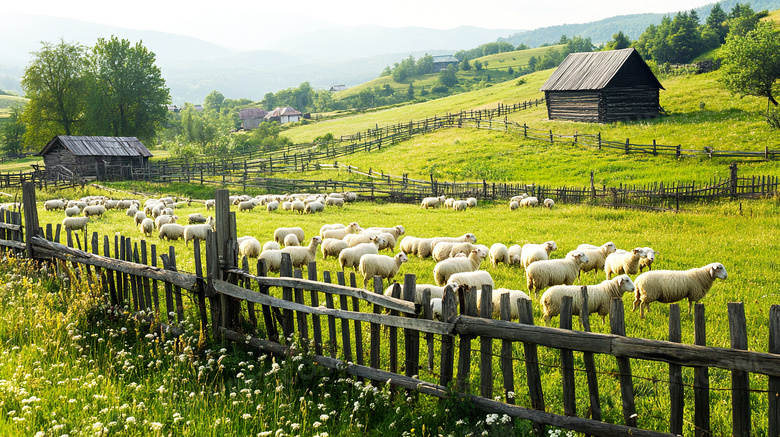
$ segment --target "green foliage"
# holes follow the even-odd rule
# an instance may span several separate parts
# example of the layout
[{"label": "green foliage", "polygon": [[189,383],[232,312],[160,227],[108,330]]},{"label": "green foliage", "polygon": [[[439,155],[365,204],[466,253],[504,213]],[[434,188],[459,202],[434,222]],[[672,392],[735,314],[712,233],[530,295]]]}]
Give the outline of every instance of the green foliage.
[{"label": "green foliage", "polygon": [[473,59],[494,54],[509,52],[522,49],[518,48],[516,49],[511,43],[503,42],[490,42],[478,46],[478,47],[468,50],[460,50],[454,54],[454,57],[462,61],[465,59]]},{"label": "green foliage", "polygon": [[719,44],[724,44],[728,32],[727,15],[720,5],[720,3],[716,3],[712,8],[710,14],[706,20],[706,26],[714,32],[718,36]]},{"label": "green foliage", "polygon": [[203,106],[205,110],[209,111],[221,112],[221,107],[225,99],[223,95],[217,91],[213,89],[204,99]]},{"label": "green foliage", "polygon": [[24,152],[24,144],[23,139],[26,129],[22,120],[22,116],[24,108],[22,104],[16,104],[10,107],[10,117],[4,124],[0,125],[0,148],[5,155],[12,156],[18,155]]},{"label": "green foliage", "polygon": [[458,79],[456,75],[456,67],[451,66],[439,72],[438,77],[438,82],[442,85],[446,87],[453,87],[458,83]]},{"label": "green foliage", "polygon": [[326,90],[314,90],[308,81],[302,83],[297,87],[293,87],[281,90],[275,93],[267,92],[260,103],[261,107],[270,112],[275,108],[291,106],[303,113],[310,112],[335,110],[344,108],[334,102],[330,92]]},{"label": "green foliage", "polygon": [[612,40],[605,45],[604,50],[618,50],[628,48],[631,46],[631,42],[630,38],[621,31],[620,31],[612,36]]},{"label": "green foliage", "polygon": [[474,63],[474,67],[476,71],[480,71],[483,69],[483,65],[481,61],[477,60],[475,60]]},{"label": "green foliage", "polygon": [[236,148],[236,139],[231,133],[236,123],[230,115],[221,116],[213,111],[198,111],[189,103],[181,113],[181,134],[177,141],[183,145],[188,145],[192,147],[179,147],[169,148],[173,156],[187,157],[191,155],[191,149],[196,150],[201,155],[215,155],[227,153]]},{"label": "green foliage", "polygon": [[471,65],[469,62],[468,58],[464,58],[461,62],[460,65],[460,69],[463,71],[467,71],[471,70]]},{"label": "green foliage", "polygon": [[723,58],[723,64],[720,71],[720,81],[731,92],[742,96],[749,95],[767,98],[768,106],[770,102],[777,107],[778,103],[774,97],[778,87],[777,83],[780,78],[780,34],[774,27],[772,23],[759,23],[756,28],[750,31],[745,36],[730,33],[720,53]]}]

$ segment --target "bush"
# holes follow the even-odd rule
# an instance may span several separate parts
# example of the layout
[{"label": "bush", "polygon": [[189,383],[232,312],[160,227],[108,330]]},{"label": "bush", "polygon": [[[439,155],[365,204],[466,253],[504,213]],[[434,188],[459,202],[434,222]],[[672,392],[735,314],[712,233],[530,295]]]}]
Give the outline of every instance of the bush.
[{"label": "bush", "polygon": [[772,128],[780,130],[780,110],[775,108],[767,112],[766,117],[767,122]]},{"label": "bush", "polygon": [[446,93],[448,92],[448,88],[444,85],[436,85],[431,88],[431,92],[434,93]]}]

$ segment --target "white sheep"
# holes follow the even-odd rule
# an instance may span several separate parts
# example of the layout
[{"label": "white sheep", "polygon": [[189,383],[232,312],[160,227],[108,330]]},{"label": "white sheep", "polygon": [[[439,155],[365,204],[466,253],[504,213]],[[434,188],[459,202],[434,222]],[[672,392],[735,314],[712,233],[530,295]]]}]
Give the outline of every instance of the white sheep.
[{"label": "white sheep", "polygon": [[147,218],[143,220],[141,224],[141,228],[145,236],[151,237],[152,233],[155,229],[155,221],[149,218]]},{"label": "white sheep", "polygon": [[581,272],[588,272],[594,270],[604,270],[605,261],[608,256],[616,251],[617,249],[614,243],[610,241],[598,247],[585,244],[578,245],[577,250],[583,251],[588,256],[589,261],[581,266]]},{"label": "white sheep", "polygon": [[164,224],[159,228],[158,235],[160,239],[176,240],[183,237],[184,231],[184,226],[179,224],[173,223],[167,223],[169,224]]},{"label": "white sheep", "polygon": [[274,240],[278,243],[283,244],[285,237],[289,234],[295,234],[299,241],[304,241],[305,239],[304,233],[303,229],[299,227],[295,227],[287,228],[281,227],[283,228],[277,228],[274,233]]},{"label": "white sheep", "polygon": [[501,243],[495,243],[490,247],[489,254],[489,258],[491,263],[493,267],[497,267],[498,263],[502,263],[509,264],[509,254],[507,246]]},{"label": "white sheep", "polygon": [[408,257],[402,252],[400,252],[393,257],[376,254],[367,254],[361,257],[359,263],[359,270],[364,279],[364,288],[367,288],[369,279],[378,276],[390,280],[397,274],[402,264],[408,261]]},{"label": "white sheep", "polygon": [[87,223],[89,222],[89,217],[67,217],[63,219],[62,225],[65,229],[78,230],[82,230],[86,232]]},{"label": "white sheep", "polygon": [[469,208],[468,207],[468,203],[462,200],[458,200],[453,203],[452,209],[456,211],[464,211]]},{"label": "white sheep", "polygon": [[[423,293],[426,289],[430,290],[430,298],[442,298],[445,287],[428,284],[415,284],[415,288],[414,301],[417,304],[422,304],[422,299]],[[390,297],[392,296],[392,292],[393,286],[391,285],[384,290],[384,295]],[[403,284],[401,284],[401,297],[403,297]],[[457,301],[457,294],[456,299]]]},{"label": "white sheep", "polygon": [[323,239],[331,238],[336,239],[343,239],[346,235],[354,233],[360,231],[361,229],[358,223],[352,222],[347,226],[343,228],[338,229],[322,230],[320,234]]},{"label": "white sheep", "polygon": [[297,246],[288,246],[282,249],[282,252],[290,253],[291,263],[294,268],[300,268],[308,265],[309,263],[314,261],[316,257],[316,252],[319,245],[322,241],[321,236],[313,236],[309,245],[305,247]]},{"label": "white sheep", "polygon": [[442,317],[442,309],[443,303],[442,298],[433,298],[430,300],[432,315],[432,319],[441,321]]},{"label": "white sheep", "polygon": [[432,208],[436,208],[439,204],[443,204],[446,200],[445,196],[441,196],[437,197],[427,197],[422,199],[420,208],[426,208],[424,209]]},{"label": "white sheep", "polygon": [[134,217],[135,215],[139,210],[137,206],[135,205],[133,205],[126,210],[126,215],[130,217]]},{"label": "white sheep", "polygon": [[274,200],[275,201],[268,202],[266,205],[267,212],[272,212],[278,209],[280,204],[279,202]]},{"label": "white sheep", "polygon": [[252,200],[242,201],[238,203],[238,211],[250,211],[254,209],[257,205],[257,204],[253,198]]},{"label": "white sheep", "polygon": [[513,265],[521,263],[522,253],[522,247],[516,244],[509,247],[508,250],[509,261],[508,264]]},{"label": "white sheep", "polygon": [[285,236],[283,243],[285,247],[296,246],[300,246],[300,242],[297,237],[296,235],[291,233]]},{"label": "white sheep", "polygon": [[436,284],[442,286],[446,284],[450,276],[456,273],[473,271],[478,270],[482,260],[487,256],[487,251],[480,249],[475,249],[470,253],[469,257],[465,258],[457,257],[444,260],[436,264],[433,271]]},{"label": "white sheep", "polygon": [[537,206],[539,202],[537,197],[527,197],[519,201],[519,205],[523,207],[533,207]]},{"label": "white sheep", "polygon": [[473,197],[470,197],[466,199],[467,205],[470,208],[472,208],[477,206],[477,199]]},{"label": "white sheep", "polygon": [[292,209],[292,202],[290,201],[284,201],[282,204],[282,210],[285,211],[291,211]]},{"label": "white sheep", "polygon": [[[625,292],[634,292],[635,286],[629,275],[620,275],[610,280],[605,280],[599,284],[587,286],[588,304],[588,314],[597,313],[602,317],[602,324],[610,310],[610,303],[612,298],[621,298]],[[562,299],[566,296],[572,296],[572,314],[579,316],[582,308],[581,286],[569,285],[556,285],[545,291],[540,300],[545,324],[549,326],[551,317],[559,315]]]},{"label": "white sheep", "polygon": [[511,210],[515,210],[519,208],[519,203],[520,202],[512,200],[514,201],[510,201],[509,205],[510,209]]},{"label": "white sheep", "polygon": [[178,218],[177,216],[161,215],[154,220],[155,227],[158,228],[164,224],[171,223],[176,223],[176,222]]},{"label": "white sheep", "polygon": [[263,244],[262,251],[275,250],[280,250],[281,246],[277,242],[273,241],[268,241]]},{"label": "white sheep", "polygon": [[536,299],[539,291],[550,286],[563,284],[571,286],[578,275],[580,267],[582,263],[588,262],[588,257],[581,251],[574,250],[568,253],[564,259],[544,260],[534,262],[529,265],[526,272],[527,285],[529,292],[533,292]]},{"label": "white sheep", "polygon": [[410,236],[405,236],[401,241],[399,246],[400,250],[408,254],[417,254],[418,244],[421,238]]},{"label": "white sheep", "polygon": [[391,233],[387,232],[383,232],[378,235],[383,238],[385,242],[379,249],[380,251],[387,249],[391,251],[394,251],[396,244],[396,240],[395,236]]},{"label": "white sheep", "polygon": [[346,226],[340,223],[337,223],[333,224],[326,224],[321,227],[319,235],[323,237],[323,239],[328,237],[324,237],[323,234],[324,231],[336,229],[344,229]]},{"label": "white sheep", "polygon": [[444,207],[448,208],[452,208],[453,204],[454,204],[455,200],[454,198],[447,198],[444,203]]},{"label": "white sheep", "polygon": [[446,242],[469,242],[473,244],[476,243],[477,239],[473,233],[467,233],[459,237],[445,237],[421,238],[417,243],[417,255],[421,258],[425,258],[432,255],[433,251],[437,243]]},{"label": "white sheep", "polygon": [[207,211],[215,208],[215,199],[209,199],[205,200],[205,206]]},{"label": "white sheep", "polygon": [[646,253],[644,249],[640,247],[636,247],[630,252],[623,250],[617,250],[609,255],[605,260],[604,270],[606,274],[607,279],[611,279],[613,274],[623,274],[636,275],[639,271],[639,260],[645,257]]},{"label": "white sheep", "polygon": [[662,270],[648,271],[637,276],[635,283],[636,287],[633,305],[633,311],[640,307],[640,317],[644,318],[645,310],[649,311],[651,302],[672,303],[687,298],[689,303],[688,314],[691,313],[692,304],[702,299],[710,289],[715,279],[727,279],[727,272],[722,263],[712,263],[705,266],[684,271]]},{"label": "white sheep", "polygon": [[393,235],[396,240],[405,233],[405,228],[401,225],[397,225],[392,227],[371,227],[364,229],[359,232],[362,234],[373,235],[377,235],[383,233],[389,233]]},{"label": "white sheep", "polygon": [[239,243],[239,256],[241,257],[245,256],[248,258],[258,258],[261,252],[261,247],[259,241],[253,237],[244,240]]},{"label": "white sheep", "polygon": [[191,224],[202,224],[207,222],[207,218],[200,213],[192,213],[188,215],[188,223]]},{"label": "white sheep", "polygon": [[209,216],[206,224],[186,225],[184,229],[184,236],[185,244],[192,240],[205,240],[208,236],[209,232],[215,230],[215,225],[213,217]]},{"label": "white sheep", "polygon": [[551,209],[554,207],[555,203],[553,199],[547,198],[546,198],[543,203],[546,208]]},{"label": "white sheep", "polygon": [[136,226],[140,225],[143,220],[147,218],[146,212],[142,211],[137,211],[135,215],[134,216],[134,221]]},{"label": "white sheep", "polygon": [[94,216],[102,217],[106,210],[105,206],[99,205],[89,205],[83,209],[83,213],[85,217]]},{"label": "white sheep", "polygon": [[326,206],[322,203],[318,201],[314,201],[305,205],[304,210],[305,213],[310,214],[316,213],[324,211],[325,207]]},{"label": "white sheep", "polygon": [[74,206],[72,207],[66,208],[65,211],[66,217],[73,217],[78,216],[81,212],[80,208],[78,206]]},{"label": "white sheep", "polygon": [[67,205],[65,201],[62,199],[52,199],[44,202],[44,208],[46,211],[61,210],[65,210]]},{"label": "white sheep", "polygon": [[643,247],[646,253],[646,257],[640,259],[639,272],[642,273],[643,269],[646,268],[649,270],[652,270],[652,265],[655,260],[655,255],[661,253],[649,247]]},{"label": "white sheep", "polygon": [[346,201],[342,198],[328,197],[325,202],[325,205],[330,206],[344,207],[343,206]]},{"label": "white sheep", "polygon": [[[455,285],[455,288],[462,285],[466,286],[469,290],[472,288],[476,288],[478,293],[481,293],[482,285],[489,285],[494,288],[494,282],[490,273],[484,270],[477,270],[473,271],[453,273],[448,279],[447,284]],[[477,294],[477,300],[479,301],[480,294]]]},{"label": "white sheep", "polygon": [[[510,311],[510,319],[515,320],[519,319],[519,310],[517,304],[517,300],[521,299],[531,301],[531,299],[524,291],[502,288],[492,289],[492,302],[493,318],[500,318],[500,307],[501,297],[504,293],[509,295]],[[477,303],[479,312],[481,309],[481,289],[478,288]]]},{"label": "white sheep", "polygon": [[297,212],[300,214],[303,214],[306,205],[301,201],[293,201],[291,205],[291,207],[292,211]]},{"label": "white sheep", "polygon": [[549,260],[549,256],[551,252],[557,250],[557,244],[553,241],[548,241],[541,244],[531,244],[531,243],[523,245],[521,249],[522,254],[521,257],[521,263],[526,270],[530,264],[538,261]]},{"label": "white sheep", "polygon": [[346,241],[339,239],[330,238],[326,238],[322,240],[321,251],[323,255],[323,259],[326,259],[330,256],[337,259],[341,251],[349,247]]},{"label": "white sheep", "polygon": [[359,266],[359,262],[361,257],[366,254],[377,254],[380,246],[385,243],[382,237],[374,236],[371,242],[367,243],[364,243],[342,250],[339,255],[339,262],[342,272],[347,267],[351,267],[355,269]]}]

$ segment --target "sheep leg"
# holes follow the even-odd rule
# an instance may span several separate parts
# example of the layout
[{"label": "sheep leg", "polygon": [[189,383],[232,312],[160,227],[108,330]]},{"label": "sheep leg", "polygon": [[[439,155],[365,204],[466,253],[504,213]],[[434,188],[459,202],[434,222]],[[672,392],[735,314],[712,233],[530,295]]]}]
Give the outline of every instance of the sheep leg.
[{"label": "sheep leg", "polygon": [[633,302],[633,309],[631,309],[635,312],[637,309],[637,308],[641,306],[641,300],[637,297]]},{"label": "sheep leg", "polygon": [[693,301],[689,298],[688,314],[690,317],[692,308]]}]

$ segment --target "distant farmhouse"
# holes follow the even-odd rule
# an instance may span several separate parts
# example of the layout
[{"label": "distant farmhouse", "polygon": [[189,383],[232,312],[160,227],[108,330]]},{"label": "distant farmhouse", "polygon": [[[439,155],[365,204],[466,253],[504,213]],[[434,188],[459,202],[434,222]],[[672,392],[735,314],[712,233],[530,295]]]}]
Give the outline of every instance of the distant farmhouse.
[{"label": "distant farmhouse", "polygon": [[61,135],[53,138],[39,153],[44,162],[49,180],[72,180],[75,175],[85,178],[99,178],[106,175],[108,167],[117,168],[130,179],[133,168],[144,168],[152,154],[136,137],[65,136]]},{"label": "distant farmhouse", "polygon": [[630,48],[619,50],[596,52],[570,53],[540,89],[545,93],[549,119],[559,119],[599,123],[652,118],[657,117],[662,110],[659,101],[660,90],[664,88],[635,49]]},{"label": "distant farmhouse", "polygon": [[457,65],[461,62],[453,56],[449,55],[436,55],[432,56],[433,60],[433,66],[435,72],[441,71],[447,69],[451,65]]},{"label": "distant farmhouse", "polygon": [[264,116],[265,121],[275,121],[281,124],[293,122],[297,122],[301,119],[303,114],[299,111],[289,106],[284,108],[280,107],[275,108],[275,109]]},{"label": "distant farmhouse", "polygon": [[329,92],[334,92],[343,91],[347,89],[348,88],[346,85],[342,84],[335,84],[337,85],[332,85],[329,90]]},{"label": "distant farmhouse", "polygon": [[261,108],[250,108],[248,109],[243,109],[239,111],[239,117],[242,121],[242,125],[245,130],[249,130],[257,128],[264,120],[264,117],[269,113]]}]

